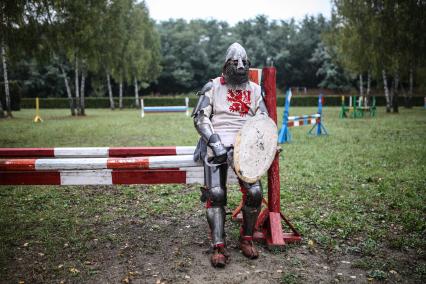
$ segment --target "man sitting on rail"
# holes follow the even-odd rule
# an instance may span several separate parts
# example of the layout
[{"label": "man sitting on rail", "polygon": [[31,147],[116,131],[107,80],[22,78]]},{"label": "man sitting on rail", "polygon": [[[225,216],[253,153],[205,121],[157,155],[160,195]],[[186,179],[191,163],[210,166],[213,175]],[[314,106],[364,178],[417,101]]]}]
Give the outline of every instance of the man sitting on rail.
[{"label": "man sitting on rail", "polygon": [[[223,267],[229,262],[229,253],[226,248],[224,227],[225,219],[225,208],[227,201],[227,190],[226,186],[228,165],[228,157],[232,157],[232,150],[237,133],[244,124],[248,118],[260,113],[268,113],[262,97],[260,86],[250,81],[248,76],[250,64],[245,50],[239,43],[233,43],[227,51],[221,77],[216,78],[208,82],[199,93],[199,100],[192,114],[195,127],[201,137],[194,155],[194,160],[201,160],[204,165],[204,181],[206,189],[202,195],[202,201],[206,203],[208,224],[210,228],[213,248],[213,253],[211,257],[211,262],[214,267]],[[243,195],[244,205],[242,209],[243,217],[243,222],[240,239],[240,248],[245,256],[251,259],[257,258],[259,254],[253,243],[254,228],[260,211],[262,199],[262,189],[260,181],[251,184],[238,180],[244,191]]]}]

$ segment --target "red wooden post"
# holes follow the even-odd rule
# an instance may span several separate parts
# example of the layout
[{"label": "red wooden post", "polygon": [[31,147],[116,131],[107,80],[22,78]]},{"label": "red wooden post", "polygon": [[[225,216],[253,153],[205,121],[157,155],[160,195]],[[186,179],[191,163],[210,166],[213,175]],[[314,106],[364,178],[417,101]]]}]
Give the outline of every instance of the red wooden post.
[{"label": "red wooden post", "polygon": [[[268,206],[269,212],[273,212],[280,213],[280,188],[279,165],[279,156],[280,155],[276,154],[275,158],[268,172]],[[276,69],[273,67],[264,67],[263,70],[263,85],[265,93],[265,103],[268,110],[269,115],[274,121],[277,125],[276,97]]]},{"label": "red wooden post", "polygon": [[[283,246],[286,242],[295,241],[300,241],[301,239],[300,235],[294,228],[281,212],[280,207],[280,187],[279,164],[279,154],[277,153],[273,162],[268,172],[268,208],[262,211],[258,220],[257,227],[262,230],[263,234],[258,234],[258,238],[265,239],[269,246]],[[263,82],[263,86],[265,93],[265,103],[270,116],[277,124],[276,97],[276,69],[273,67],[264,67],[262,71]],[[283,233],[281,222],[282,218],[293,232],[291,233]]]}]

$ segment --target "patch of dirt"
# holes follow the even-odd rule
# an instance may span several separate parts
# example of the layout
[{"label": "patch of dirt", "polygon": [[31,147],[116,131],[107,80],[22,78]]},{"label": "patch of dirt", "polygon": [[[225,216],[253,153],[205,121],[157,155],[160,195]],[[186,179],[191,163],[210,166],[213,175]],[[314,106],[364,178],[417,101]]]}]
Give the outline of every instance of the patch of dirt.
[{"label": "patch of dirt", "polygon": [[[238,249],[237,235],[239,224],[227,220],[228,245],[231,255],[231,263],[225,269],[215,269],[210,264],[208,229],[204,214],[201,209],[194,214],[174,217],[163,216],[148,220],[126,219],[106,225],[94,227],[95,235],[109,237],[90,240],[84,244],[84,254],[80,248],[67,247],[60,251],[54,261],[46,261],[38,253],[26,254],[11,261],[5,283],[17,283],[21,281],[27,283],[185,283],[298,283],[375,283],[366,276],[368,271],[352,266],[353,262],[359,257],[352,255],[332,255],[320,249],[309,247],[305,239],[303,243],[290,245],[281,250],[268,250],[263,244],[257,244],[261,254],[258,260],[247,260]],[[386,279],[390,282],[414,283],[410,279],[402,278],[399,274],[391,275]]]}]

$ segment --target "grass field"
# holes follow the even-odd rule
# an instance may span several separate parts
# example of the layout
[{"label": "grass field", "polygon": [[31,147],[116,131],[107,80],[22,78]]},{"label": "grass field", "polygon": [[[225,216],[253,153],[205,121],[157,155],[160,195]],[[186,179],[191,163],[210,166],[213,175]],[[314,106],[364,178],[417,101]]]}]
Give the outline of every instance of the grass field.
[{"label": "grass field", "polygon": [[[426,112],[423,108],[401,109],[399,114],[386,114],[381,107],[376,118],[354,119],[338,119],[338,108],[324,108],[325,122],[329,137],[307,137],[308,126],[292,129],[293,142],[284,145],[280,155],[281,195],[282,210],[302,233],[304,241],[301,245],[293,245],[284,253],[289,254],[299,246],[305,247],[308,254],[318,254],[329,260],[341,256],[351,257],[351,269],[364,270],[364,277],[357,278],[360,283],[386,280],[392,282],[426,282]],[[23,280],[27,282],[78,282],[96,278],[103,270],[90,264],[94,249],[93,240],[98,243],[121,244],[129,241],[130,236],[110,228],[124,220],[146,221],[166,216],[185,216],[189,213],[202,218],[202,208],[199,201],[199,192],[196,186],[157,185],[153,186],[119,186],[115,187],[91,186],[78,187],[28,186],[0,186],[0,279],[14,283]],[[142,120],[136,110],[113,111],[88,109],[86,118],[70,117],[68,110],[41,110],[44,123],[36,124],[32,122],[33,110],[16,111],[12,120],[0,120],[0,147],[107,146],[130,146],[195,145],[198,137],[191,120],[183,114],[149,114]],[[297,263],[285,270],[279,281],[285,283],[301,283],[312,281],[306,273],[297,269]],[[228,196],[230,209],[238,204],[240,196],[239,190],[231,190]],[[315,113],[315,108],[296,108],[291,109],[293,115]],[[230,235],[235,237],[238,233],[238,227],[233,227]],[[338,279],[337,269],[330,279]],[[158,225],[152,229],[161,231]],[[277,114],[283,115],[281,107]]]}]

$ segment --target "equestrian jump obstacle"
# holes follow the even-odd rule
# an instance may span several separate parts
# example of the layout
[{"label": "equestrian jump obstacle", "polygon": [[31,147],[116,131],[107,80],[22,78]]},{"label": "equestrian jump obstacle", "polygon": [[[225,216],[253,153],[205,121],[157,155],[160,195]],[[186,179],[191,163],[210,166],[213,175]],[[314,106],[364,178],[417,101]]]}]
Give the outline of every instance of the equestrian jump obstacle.
[{"label": "equestrian jump obstacle", "polygon": [[[278,138],[278,142],[281,144],[290,142],[292,137],[291,133],[289,128],[293,127],[297,127],[305,125],[314,125],[308,132],[308,134],[317,136],[322,135],[326,135],[328,134],[325,128],[322,123],[322,114],[323,96],[321,93],[318,98],[318,110],[316,114],[297,116],[289,116],[290,104],[292,95],[291,88],[286,92],[285,103],[285,109],[284,109],[282,126],[279,133]],[[315,133],[312,133],[315,128],[316,128]]]},{"label": "equestrian jump obstacle", "polygon": [[142,119],[145,116],[145,112],[150,113],[154,113],[173,112],[185,112],[187,117],[188,115],[189,117],[189,99],[187,96],[185,99],[185,105],[183,106],[145,106],[144,103],[144,99],[141,99],[141,115]]},{"label": "equestrian jump obstacle", "polygon": [[370,117],[375,117],[376,115],[376,100],[374,95],[372,99],[370,106],[367,105],[367,99],[359,96],[358,101],[356,97],[357,96],[349,96],[349,104],[347,107],[345,104],[345,96],[341,96],[341,109],[339,113],[339,118],[345,118],[349,117],[354,118],[363,118],[365,113],[369,111]]},{"label": "equestrian jump obstacle", "polygon": [[[72,148],[0,148],[0,185],[107,185],[130,184],[167,184],[171,183],[188,184],[203,183],[203,168],[201,164],[193,161],[193,153],[196,147],[176,147],[118,147],[114,148],[102,147]],[[233,171],[229,171],[228,178],[228,183],[237,183],[237,178]]]},{"label": "equestrian jump obstacle", "polygon": [[[194,147],[84,147],[82,148],[0,148],[0,185],[59,185],[152,184],[202,184],[204,180],[204,173],[202,165],[193,161]],[[257,240],[265,240],[268,246],[282,246],[287,243],[301,241],[301,236],[280,210],[280,196],[279,156],[278,152],[268,172],[268,190],[266,206],[260,214],[256,226],[257,231],[253,237]],[[263,85],[265,93],[265,104],[272,119],[277,122],[276,101],[276,69],[272,67],[266,67],[262,69],[263,77]],[[228,176],[228,183],[233,183],[238,181],[231,169]],[[287,224],[291,232],[283,233],[282,220]],[[233,212],[237,214],[242,205]],[[254,71],[259,75],[260,71]]]}]

